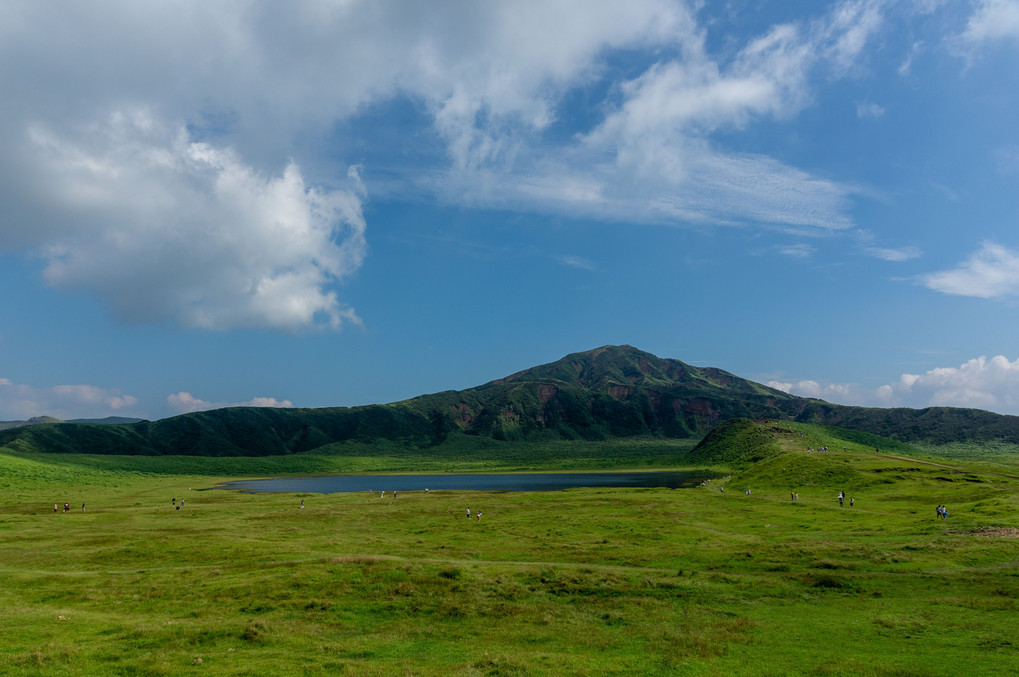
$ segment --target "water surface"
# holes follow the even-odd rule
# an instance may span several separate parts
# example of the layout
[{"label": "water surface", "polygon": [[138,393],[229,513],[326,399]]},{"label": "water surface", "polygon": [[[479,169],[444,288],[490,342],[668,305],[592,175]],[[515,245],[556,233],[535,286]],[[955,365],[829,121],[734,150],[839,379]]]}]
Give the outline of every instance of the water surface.
[{"label": "water surface", "polygon": [[256,493],[326,493],[381,491],[468,490],[481,491],[548,491],[575,488],[609,487],[622,488],[684,488],[696,486],[714,475],[706,471],[666,471],[658,472],[504,473],[376,475],[350,475],[278,478],[232,481],[218,487]]}]

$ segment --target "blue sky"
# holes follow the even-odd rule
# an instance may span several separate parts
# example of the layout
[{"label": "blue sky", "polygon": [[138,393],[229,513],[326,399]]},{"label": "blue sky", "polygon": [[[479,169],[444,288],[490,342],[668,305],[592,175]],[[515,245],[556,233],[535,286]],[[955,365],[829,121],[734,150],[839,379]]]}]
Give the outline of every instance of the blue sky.
[{"label": "blue sky", "polygon": [[970,406],[1019,415],[1019,0],[671,1],[516,0],[509,2],[358,0],[266,2],[7,2],[0,3],[0,389],[0,418],[134,416],[152,419],[229,404],[314,407],[392,402],[424,393],[470,387],[601,344],[625,344],[834,402],[875,406]]}]

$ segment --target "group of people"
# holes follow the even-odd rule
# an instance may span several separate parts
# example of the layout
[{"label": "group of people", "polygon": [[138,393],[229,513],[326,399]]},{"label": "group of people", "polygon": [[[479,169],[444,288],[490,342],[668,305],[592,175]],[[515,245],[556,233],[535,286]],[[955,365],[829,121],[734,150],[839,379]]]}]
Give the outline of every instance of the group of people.
[{"label": "group of people", "polygon": [[[844,506],[845,495],[845,491],[840,491],[838,495],[838,499],[840,504],[840,506]],[[854,505],[854,498],[850,497],[849,501],[852,508]]]},{"label": "group of people", "polygon": [[171,504],[179,511],[183,507],[184,503],[184,499],[182,497],[178,502],[175,496],[171,500]]},{"label": "group of people", "polygon": [[[64,503],[62,513],[66,513],[70,512],[70,503]],[[59,504],[55,503],[53,507],[54,513],[57,513],[59,509]],[[81,509],[84,513],[85,510],[85,505],[83,502]]]},{"label": "group of people", "polygon": [[[468,507],[466,510],[467,519],[470,520],[472,515],[471,509]],[[480,523],[482,514],[480,510],[475,513],[476,518]]]},{"label": "group of people", "polygon": [[943,505],[939,505],[937,508],[937,514],[938,518],[947,520],[947,507]]}]

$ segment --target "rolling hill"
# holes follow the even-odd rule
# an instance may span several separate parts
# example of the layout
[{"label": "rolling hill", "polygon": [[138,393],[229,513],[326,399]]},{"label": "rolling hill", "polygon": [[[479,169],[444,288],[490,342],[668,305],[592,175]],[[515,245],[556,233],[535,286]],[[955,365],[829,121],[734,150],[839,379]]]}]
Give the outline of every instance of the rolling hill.
[{"label": "rolling hill", "polygon": [[484,437],[499,441],[564,440],[596,440],[640,436],[700,439],[722,421],[739,418],[788,420],[844,428],[902,441],[936,444],[994,441],[1019,444],[1019,418],[977,410],[939,407],[918,410],[848,407],[791,395],[714,368],[693,366],[674,359],[663,359],[629,346],[607,346],[578,353],[467,390],[441,392],[391,404],[354,407],[303,409],[228,408],[115,426],[86,423],[44,423],[0,431],[0,448],[21,452],[172,455],[253,456],[301,453],[344,442],[370,443],[382,440],[418,449],[432,447],[455,437]]}]

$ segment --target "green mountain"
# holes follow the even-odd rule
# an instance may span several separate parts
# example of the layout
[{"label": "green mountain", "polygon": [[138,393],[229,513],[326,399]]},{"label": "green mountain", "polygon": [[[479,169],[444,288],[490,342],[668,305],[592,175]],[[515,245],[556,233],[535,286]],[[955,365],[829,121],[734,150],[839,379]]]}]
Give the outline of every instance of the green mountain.
[{"label": "green mountain", "polygon": [[407,447],[428,448],[453,438],[480,437],[506,441],[597,440],[637,436],[701,439],[720,422],[736,418],[790,420],[851,429],[898,440],[934,443],[999,440],[1019,444],[1019,418],[970,409],[936,408],[918,410],[847,407],[790,395],[715,368],[695,367],[673,359],[663,359],[629,346],[605,346],[520,372],[468,390],[441,392],[391,404],[346,408],[291,409],[229,408],[121,425],[78,423],[41,424],[0,431],[0,447],[15,451],[114,454],[252,456],[300,453],[344,442],[372,443],[383,440]]}]

